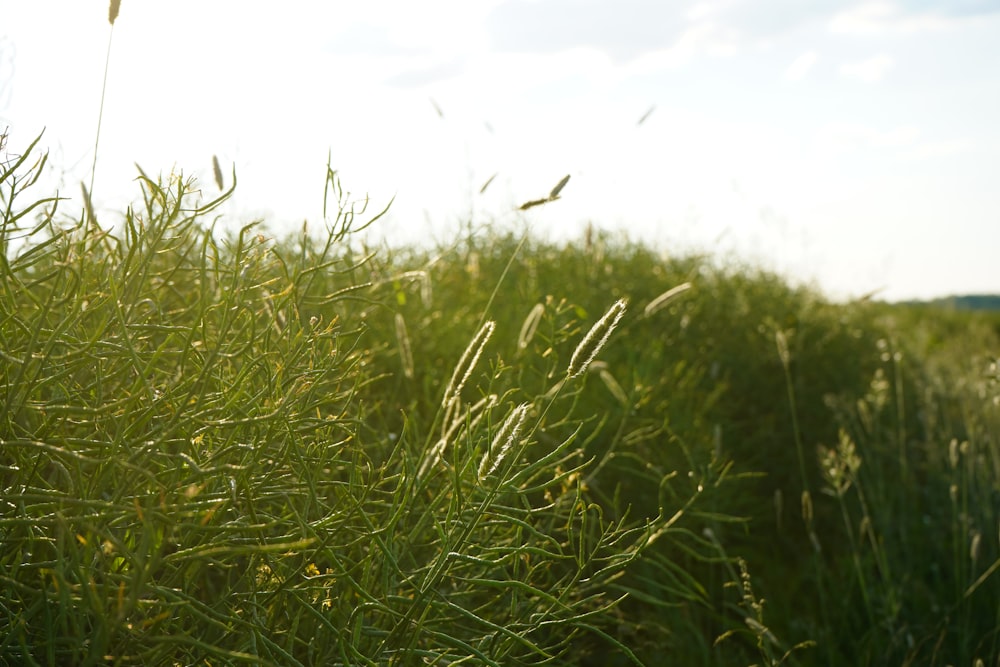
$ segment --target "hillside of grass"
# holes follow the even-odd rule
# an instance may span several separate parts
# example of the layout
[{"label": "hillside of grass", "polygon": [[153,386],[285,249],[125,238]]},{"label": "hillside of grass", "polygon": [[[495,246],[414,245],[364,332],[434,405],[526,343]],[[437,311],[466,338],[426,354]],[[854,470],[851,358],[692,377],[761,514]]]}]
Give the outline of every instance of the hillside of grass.
[{"label": "hillside of grass", "polygon": [[4,162],[0,192],[0,662],[12,664],[518,665],[797,664],[802,665],[997,664],[1000,620],[1000,385],[1000,320],[995,315],[867,302],[839,304],[752,267],[719,266],[711,257],[677,256],[597,232],[563,245],[504,230],[470,234],[433,249],[368,246],[359,232],[380,217],[346,196],[334,171],[327,171],[327,219],[286,236],[256,222],[226,233],[216,202],[199,201],[196,184],[180,176],[139,179],[140,199],[116,220],[99,220],[33,188],[44,158],[34,149]]}]

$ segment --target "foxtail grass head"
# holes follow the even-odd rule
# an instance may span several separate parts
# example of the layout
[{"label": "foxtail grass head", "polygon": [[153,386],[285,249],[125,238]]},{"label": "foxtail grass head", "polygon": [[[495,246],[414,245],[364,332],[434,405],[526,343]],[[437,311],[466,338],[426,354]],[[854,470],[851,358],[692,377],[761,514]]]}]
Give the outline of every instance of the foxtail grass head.
[{"label": "foxtail grass head", "polygon": [[608,310],[597,323],[595,323],[582,340],[573,353],[567,371],[568,377],[576,377],[582,374],[587,368],[604,346],[624,315],[627,305],[627,300],[619,299]]},{"label": "foxtail grass head", "polygon": [[411,347],[404,316],[397,312],[395,315],[395,329],[399,352],[405,378],[413,379],[414,375],[414,364]]},{"label": "foxtail grass head", "polygon": [[531,403],[522,403],[515,408],[505,420],[491,442],[489,449],[482,458],[478,471],[478,476],[481,481],[495,472],[508,455],[513,445],[519,441],[520,432],[527,417]]},{"label": "foxtail grass head", "polygon": [[486,321],[467,346],[460,359],[447,386],[443,398],[442,405],[445,409],[457,399],[478,361],[486,344],[491,336],[495,328],[495,321]]},{"label": "foxtail grass head", "polygon": [[216,185],[220,191],[224,190],[224,180],[220,164],[217,156],[213,155],[212,159],[213,173]]},{"label": "foxtail grass head", "polygon": [[518,351],[525,350],[536,333],[539,322],[544,314],[545,308],[542,303],[536,303],[524,321],[521,328],[518,339]]},{"label": "foxtail grass head", "polygon": [[692,286],[690,282],[685,282],[666,291],[661,294],[648,303],[644,310],[644,316],[648,317],[665,307],[680,295],[689,290]]}]

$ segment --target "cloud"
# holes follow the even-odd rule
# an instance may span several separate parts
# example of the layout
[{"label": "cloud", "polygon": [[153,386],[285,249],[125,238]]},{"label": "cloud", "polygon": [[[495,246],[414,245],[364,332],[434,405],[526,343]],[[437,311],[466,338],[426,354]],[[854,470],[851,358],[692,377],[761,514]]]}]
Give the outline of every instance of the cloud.
[{"label": "cloud", "polygon": [[993,0],[949,0],[945,2],[938,0],[901,0],[901,4],[907,5],[914,13],[924,9],[928,13],[933,13],[954,19],[968,17],[983,16],[1000,13],[1000,6]]},{"label": "cloud", "polygon": [[920,133],[919,128],[913,125],[904,125],[883,131],[864,125],[852,123],[830,123],[820,128],[816,136],[816,142],[823,149],[834,152],[841,152],[853,150],[876,149],[911,149],[917,146]]},{"label": "cloud", "polygon": [[701,23],[690,27],[682,33],[674,43],[667,47],[649,51],[632,61],[626,69],[628,74],[641,75],[664,70],[675,69],[690,62],[699,56],[723,57],[732,55],[739,50],[738,36],[732,31],[713,24]]},{"label": "cloud", "polygon": [[850,34],[855,35],[878,34],[884,32],[894,25],[898,25],[900,11],[893,4],[886,2],[868,2],[838,13],[833,18],[830,23],[830,31],[839,34]]},{"label": "cloud", "polygon": [[752,1],[747,0],[736,5],[725,14],[725,18],[730,24],[738,27],[741,33],[754,40],[770,40],[817,23],[824,24],[837,9],[843,6],[843,0],[811,0],[807,3],[800,0],[778,0]]},{"label": "cloud", "polygon": [[845,63],[839,69],[841,76],[867,83],[874,83],[879,81],[895,66],[895,61],[889,56],[882,53],[871,58],[861,61]]},{"label": "cloud", "polygon": [[419,87],[460,76],[467,71],[464,62],[459,60],[453,60],[448,62],[408,69],[388,77],[384,81],[387,85],[403,87]]},{"label": "cloud", "polygon": [[891,32],[919,32],[949,28],[980,16],[1000,12],[1000,4],[993,0],[858,0],[846,3],[842,0],[697,0],[689,4],[646,0],[491,0],[492,10],[484,20],[493,47],[502,51],[548,53],[574,48],[595,48],[605,52],[617,63],[630,61],[650,53],[668,49],[690,29],[711,25],[717,30],[737,34],[740,46],[766,43],[781,35],[815,25],[825,25],[836,34],[876,35]]},{"label": "cloud", "polygon": [[717,17],[722,11],[727,9],[731,6],[739,3],[732,0],[702,0],[691,6],[685,14],[688,19],[694,21],[709,19]]},{"label": "cloud", "polygon": [[[830,31],[839,34],[863,36],[876,36],[891,33],[918,33],[944,30],[955,26],[961,22],[975,17],[1000,11],[996,3],[979,0],[958,0],[949,4],[943,3],[932,3],[925,0],[910,0],[909,4],[913,9],[903,9],[898,3],[883,1],[866,2],[835,14],[829,24]],[[933,10],[922,10],[922,5],[930,5]]]},{"label": "cloud", "polygon": [[789,65],[784,74],[784,78],[789,81],[798,81],[802,79],[818,60],[818,54],[814,51],[807,51],[799,56]]},{"label": "cloud", "polygon": [[413,56],[415,49],[402,47],[393,37],[387,26],[360,21],[352,26],[350,30],[346,30],[327,38],[324,45],[324,51],[339,55],[376,55],[380,56],[393,55]]},{"label": "cloud", "polygon": [[551,53],[577,48],[595,48],[605,52],[615,61],[627,61],[671,43],[683,32],[688,21],[677,8],[657,0],[623,0],[613,3],[602,0],[511,0],[496,7],[485,22],[493,47],[498,50],[528,53]]},{"label": "cloud", "polygon": [[975,145],[970,141],[966,139],[951,139],[953,140],[933,141],[922,142],[914,147],[909,153],[912,157],[921,158],[937,158],[967,153],[971,152],[975,149]]},{"label": "cloud", "polygon": [[605,53],[615,65],[630,64],[634,70],[641,72],[675,67],[703,55],[719,57],[734,54],[741,46],[741,33],[727,15],[729,7],[737,0],[718,0],[698,3],[688,8],[658,0],[620,0],[614,3],[603,0],[511,0],[496,8],[486,22],[492,49],[503,52],[526,53],[555,53],[577,49],[592,49]]}]

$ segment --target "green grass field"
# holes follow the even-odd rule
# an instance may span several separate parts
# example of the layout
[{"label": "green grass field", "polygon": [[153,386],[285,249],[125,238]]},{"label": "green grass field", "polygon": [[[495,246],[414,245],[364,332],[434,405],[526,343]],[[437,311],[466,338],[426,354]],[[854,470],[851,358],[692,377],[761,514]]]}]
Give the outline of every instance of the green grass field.
[{"label": "green grass field", "polygon": [[837,304],[752,267],[721,266],[712,257],[674,257],[600,232],[561,246],[506,231],[481,232],[432,248],[367,248],[358,232],[379,216],[346,199],[335,171],[327,174],[328,219],[286,237],[255,223],[228,234],[214,203],[197,200],[195,184],[179,176],[140,178],[141,200],[115,220],[95,220],[32,185],[45,162],[37,147],[0,164],[0,665],[269,665],[1000,665],[1000,371],[1000,319],[988,314],[867,302]]}]

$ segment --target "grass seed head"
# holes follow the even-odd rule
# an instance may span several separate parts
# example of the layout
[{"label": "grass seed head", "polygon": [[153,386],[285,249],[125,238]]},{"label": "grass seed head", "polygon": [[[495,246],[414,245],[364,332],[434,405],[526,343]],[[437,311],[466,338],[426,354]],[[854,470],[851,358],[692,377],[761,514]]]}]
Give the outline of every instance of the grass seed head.
[{"label": "grass seed head", "polygon": [[395,331],[401,360],[405,377],[412,380],[414,376],[414,365],[411,347],[404,318],[402,314],[397,312],[395,315]]},{"label": "grass seed head", "polygon": [[109,23],[113,26],[118,16],[120,8],[121,0],[110,0],[109,11]]},{"label": "grass seed head", "polygon": [[689,290],[692,286],[690,282],[685,282],[666,291],[655,298],[647,304],[644,310],[644,316],[648,317],[666,306],[678,296]]},{"label": "grass seed head", "polygon": [[484,348],[495,328],[495,321],[486,321],[470,342],[461,357],[450,380],[443,397],[443,406],[447,407],[451,402],[457,398],[477,363]]},{"label": "grass seed head", "polygon": [[[443,435],[426,454],[417,473],[417,478],[424,478],[427,473],[439,463],[448,443],[463,432],[473,432],[487,412],[498,403],[498,394],[489,394],[470,407],[465,410],[461,410],[457,400],[452,403],[452,410],[447,411],[445,421],[447,427]],[[455,419],[449,418],[452,412],[456,413]]]},{"label": "grass seed head", "polygon": [[513,446],[519,439],[520,431],[527,417],[531,403],[522,403],[515,408],[503,423],[491,442],[489,449],[483,457],[478,470],[478,478],[482,480],[494,473],[506,457]]},{"label": "grass seed head", "polygon": [[628,397],[624,390],[611,373],[604,362],[595,362],[591,365],[590,372],[597,372],[601,380],[612,395],[618,402],[624,406],[628,405],[629,401]]},{"label": "grass seed head", "polygon": [[565,175],[559,182],[550,192],[549,199],[554,200],[558,198],[560,193],[570,179],[571,175]]},{"label": "grass seed head", "polygon": [[621,299],[615,302],[598,322],[594,324],[577,347],[571,358],[567,371],[568,377],[576,377],[583,373],[604,346],[626,311],[627,300]]},{"label": "grass seed head", "polygon": [[212,159],[213,169],[214,178],[217,186],[220,191],[224,190],[224,181],[222,172],[220,164],[217,156],[213,155]]},{"label": "grass seed head", "polygon": [[543,303],[536,303],[526,318],[520,330],[518,341],[518,350],[525,350],[536,333],[537,328],[545,309]]},{"label": "grass seed head", "polygon": [[775,340],[779,356],[783,365],[787,368],[790,363],[790,353],[788,341],[786,333],[778,329],[775,333]]}]

